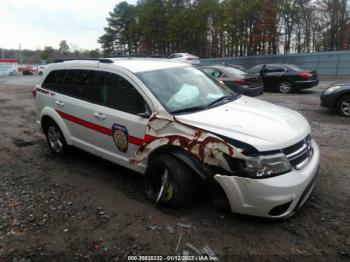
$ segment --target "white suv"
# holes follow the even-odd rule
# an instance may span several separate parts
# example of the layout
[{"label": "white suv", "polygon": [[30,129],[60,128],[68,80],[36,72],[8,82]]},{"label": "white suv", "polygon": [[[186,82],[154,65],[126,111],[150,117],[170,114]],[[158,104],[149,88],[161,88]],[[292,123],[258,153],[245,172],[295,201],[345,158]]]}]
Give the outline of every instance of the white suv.
[{"label": "white suv", "polygon": [[63,61],[49,65],[41,82],[33,91],[38,112],[38,122],[46,135],[48,144],[54,154],[63,154],[70,144],[140,173],[144,176],[146,196],[155,202],[173,207],[182,206],[190,202],[202,180],[210,184],[213,192],[224,195],[228,202],[232,212],[274,218],[289,216],[305,202],[314,187],[316,174],[319,166],[319,148],[310,135],[310,127],[307,121],[297,112],[252,98],[236,94],[219,84],[199,70],[187,64],[160,59],[105,59],[85,61]]}]

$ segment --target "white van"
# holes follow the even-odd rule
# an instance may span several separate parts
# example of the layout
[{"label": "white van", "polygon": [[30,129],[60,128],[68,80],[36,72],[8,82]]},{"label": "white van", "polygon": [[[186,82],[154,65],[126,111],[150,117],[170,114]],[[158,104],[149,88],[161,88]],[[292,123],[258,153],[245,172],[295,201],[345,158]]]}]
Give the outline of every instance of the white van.
[{"label": "white van", "polygon": [[232,212],[264,217],[276,218],[290,216],[306,201],[312,191],[319,166],[319,147],[311,137],[309,123],[297,112],[256,99],[234,93],[206,75],[201,71],[187,64],[158,59],[122,58],[124,59],[108,59],[59,61],[48,66],[41,82],[33,91],[38,112],[37,120],[46,136],[49,147],[56,154],[64,154],[69,146],[74,146],[140,173],[144,176],[146,196],[158,204],[179,207],[190,203],[202,180],[211,185],[214,192],[220,191],[226,196]]}]

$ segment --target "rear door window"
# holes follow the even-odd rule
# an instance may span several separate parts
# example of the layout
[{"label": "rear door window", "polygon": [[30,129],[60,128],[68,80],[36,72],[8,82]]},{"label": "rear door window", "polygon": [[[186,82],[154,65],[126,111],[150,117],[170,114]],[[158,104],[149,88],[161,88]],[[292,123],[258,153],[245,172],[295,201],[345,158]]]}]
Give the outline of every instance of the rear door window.
[{"label": "rear door window", "polygon": [[78,98],[85,99],[86,97],[87,90],[93,86],[94,75],[94,71],[88,70],[68,70],[68,72],[65,79],[64,86],[64,93],[71,96]]},{"label": "rear door window", "polygon": [[67,70],[55,70],[50,72],[44,81],[42,85],[43,88],[54,91],[61,92],[63,91],[63,84],[65,76]]}]

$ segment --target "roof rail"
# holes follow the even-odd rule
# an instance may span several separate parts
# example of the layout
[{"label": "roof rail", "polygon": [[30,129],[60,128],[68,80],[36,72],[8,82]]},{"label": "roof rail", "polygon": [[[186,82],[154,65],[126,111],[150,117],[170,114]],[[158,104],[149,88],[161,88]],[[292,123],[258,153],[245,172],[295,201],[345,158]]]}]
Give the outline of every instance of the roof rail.
[{"label": "roof rail", "polygon": [[97,61],[101,63],[113,63],[113,60],[105,58],[74,58],[70,59],[57,59],[53,62],[55,63],[59,63],[67,61],[80,61],[78,60],[87,61]]}]

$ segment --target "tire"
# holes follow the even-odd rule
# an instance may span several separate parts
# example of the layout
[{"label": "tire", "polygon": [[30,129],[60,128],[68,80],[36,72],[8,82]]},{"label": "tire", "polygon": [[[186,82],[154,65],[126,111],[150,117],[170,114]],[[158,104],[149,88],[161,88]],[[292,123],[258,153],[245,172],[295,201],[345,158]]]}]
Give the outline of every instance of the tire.
[{"label": "tire", "polygon": [[292,91],[292,87],[290,82],[281,82],[278,88],[279,92],[282,93],[291,93]]},{"label": "tire", "polygon": [[350,117],[350,95],[346,95],[342,97],[341,97],[337,105],[337,110],[339,114],[346,117]]},{"label": "tire", "polygon": [[44,127],[44,131],[48,145],[51,151],[54,155],[62,155],[67,152],[68,146],[64,137],[59,127],[58,126],[54,121],[50,120]]},{"label": "tire", "polygon": [[[167,206],[173,208],[178,208],[186,205],[191,202],[195,194],[195,179],[192,170],[186,165],[176,158],[170,155],[160,155],[149,162],[144,178],[144,184],[146,197],[157,204]],[[163,193],[160,192],[162,187],[162,181],[163,183],[166,176],[167,178],[164,187]]]}]

